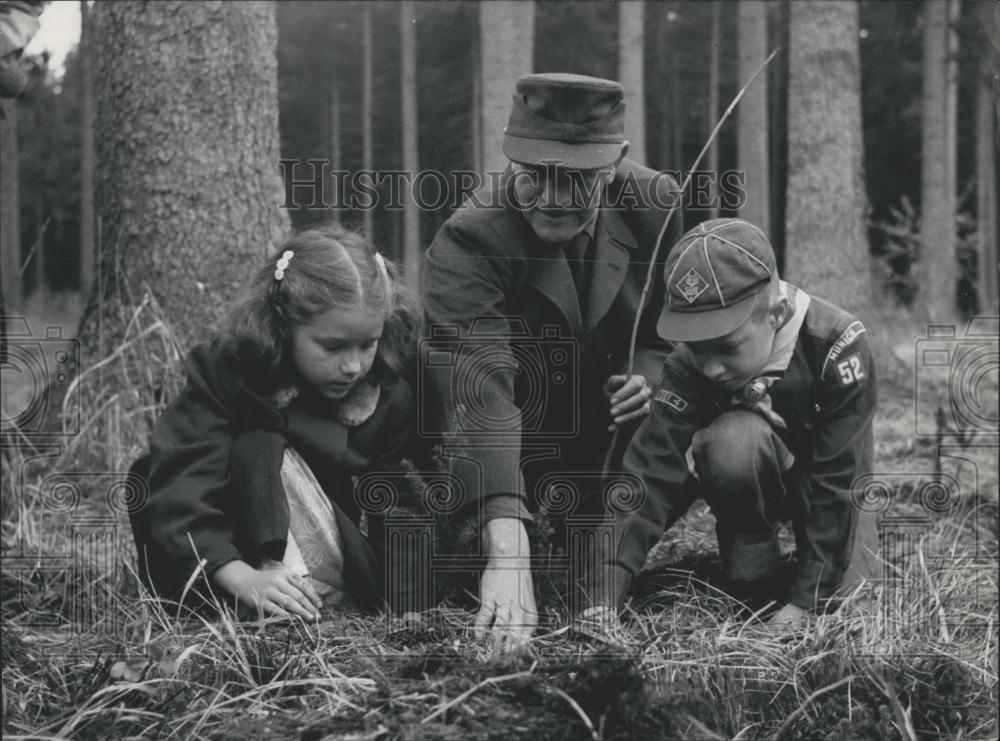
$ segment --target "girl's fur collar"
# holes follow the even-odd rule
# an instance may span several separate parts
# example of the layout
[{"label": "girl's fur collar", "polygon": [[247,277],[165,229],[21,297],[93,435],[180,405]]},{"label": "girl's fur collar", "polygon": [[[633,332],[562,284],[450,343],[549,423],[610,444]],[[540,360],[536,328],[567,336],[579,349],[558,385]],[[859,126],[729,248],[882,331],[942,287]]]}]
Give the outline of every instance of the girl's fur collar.
[{"label": "girl's fur collar", "polygon": [[[355,385],[337,405],[336,414],[337,419],[348,427],[355,427],[361,425],[371,417],[377,407],[380,398],[381,386],[365,381],[361,381]],[[295,385],[281,388],[272,395],[272,400],[279,409],[284,409],[301,394],[299,390]]]}]

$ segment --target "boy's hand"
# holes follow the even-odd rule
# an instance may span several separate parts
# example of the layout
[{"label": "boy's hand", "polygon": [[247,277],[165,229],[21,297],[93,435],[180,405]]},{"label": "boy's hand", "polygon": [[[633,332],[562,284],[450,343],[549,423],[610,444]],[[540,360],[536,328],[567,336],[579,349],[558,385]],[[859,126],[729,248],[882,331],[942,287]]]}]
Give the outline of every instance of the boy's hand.
[{"label": "boy's hand", "polygon": [[213,576],[214,581],[244,604],[256,606],[268,615],[294,614],[309,620],[318,618],[322,600],[305,578],[295,574],[281,564],[261,570],[255,569],[244,561],[236,560],[228,563],[218,569]]},{"label": "boy's hand", "polygon": [[793,604],[786,604],[777,612],[768,619],[768,626],[777,631],[782,632],[795,632],[803,629],[806,625],[808,621],[809,613],[804,609]]},{"label": "boy's hand", "polygon": [[496,652],[501,653],[517,647],[529,639],[537,624],[537,610],[534,598],[530,558],[530,545],[524,524],[517,518],[502,517],[488,521],[483,528],[484,545],[489,559],[480,581],[480,608],[475,621],[476,636],[482,637],[491,629]]},{"label": "boy's hand", "polygon": [[650,403],[653,393],[644,376],[636,374],[631,376],[621,375],[610,376],[604,386],[604,393],[610,397],[610,411],[613,418],[614,424],[609,427],[609,431],[630,421],[643,418],[650,413]]}]

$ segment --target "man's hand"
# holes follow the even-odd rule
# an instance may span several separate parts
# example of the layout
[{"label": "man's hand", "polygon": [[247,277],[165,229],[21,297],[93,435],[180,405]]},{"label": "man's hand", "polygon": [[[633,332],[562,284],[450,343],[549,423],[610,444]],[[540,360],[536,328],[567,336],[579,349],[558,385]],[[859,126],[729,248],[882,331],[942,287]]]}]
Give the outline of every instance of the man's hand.
[{"label": "man's hand", "polygon": [[792,633],[802,630],[808,624],[809,613],[804,609],[793,604],[786,604],[777,612],[768,619],[767,623],[769,627],[778,632]]},{"label": "man's hand", "polygon": [[531,636],[537,624],[537,610],[534,597],[530,560],[530,546],[523,522],[516,518],[498,518],[488,521],[483,529],[484,544],[489,560],[481,578],[480,591],[480,608],[475,621],[476,635],[482,637],[491,629],[496,652],[505,652],[525,643]]},{"label": "man's hand", "polygon": [[627,376],[622,374],[610,376],[604,386],[605,394],[610,397],[610,411],[614,424],[609,427],[609,431],[613,431],[615,426],[621,426],[628,422],[645,417],[650,411],[650,400],[652,396],[652,390],[643,375],[637,375]]},{"label": "man's hand", "polygon": [[283,565],[277,564],[273,567],[259,570],[240,560],[234,560],[219,568],[213,575],[214,582],[245,604],[256,606],[266,614],[273,615],[294,614],[309,620],[317,618],[323,601],[304,577],[294,574]]}]

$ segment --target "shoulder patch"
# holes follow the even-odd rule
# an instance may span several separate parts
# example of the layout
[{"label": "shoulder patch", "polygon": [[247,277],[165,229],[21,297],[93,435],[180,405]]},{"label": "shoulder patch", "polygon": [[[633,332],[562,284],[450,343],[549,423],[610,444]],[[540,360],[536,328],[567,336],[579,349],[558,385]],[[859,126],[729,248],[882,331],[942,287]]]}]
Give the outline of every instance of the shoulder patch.
[{"label": "shoulder patch", "polygon": [[831,365],[836,363],[845,350],[862,334],[867,331],[860,321],[855,320],[847,327],[831,347],[825,359],[820,375],[821,379],[825,378],[827,370]]},{"label": "shoulder patch", "polygon": [[674,392],[663,389],[659,389],[655,395],[654,399],[655,401],[666,405],[678,412],[683,412],[689,406],[688,402]]}]

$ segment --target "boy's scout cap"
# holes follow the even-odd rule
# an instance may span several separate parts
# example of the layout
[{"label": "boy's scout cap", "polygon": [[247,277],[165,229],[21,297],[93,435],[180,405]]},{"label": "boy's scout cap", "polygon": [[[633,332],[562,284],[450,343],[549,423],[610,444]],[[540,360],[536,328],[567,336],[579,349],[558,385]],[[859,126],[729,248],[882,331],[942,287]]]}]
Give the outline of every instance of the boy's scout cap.
[{"label": "boy's scout cap", "polygon": [[624,120],[625,106],[622,86],[616,81],[571,74],[549,73],[525,75],[518,80],[503,144],[503,153],[512,161],[528,164],[556,163],[568,168],[593,169],[608,166],[618,160],[624,141]]},{"label": "boy's scout cap", "polygon": [[686,233],[672,249],[665,262],[666,297],[657,328],[658,334],[667,341],[686,342],[708,340],[723,336],[739,327],[750,317],[754,304],[753,298],[768,285],[776,268],[773,250],[767,238],[759,228],[741,219],[725,218],[706,221]]}]

